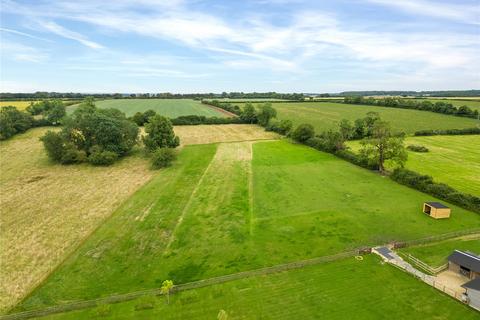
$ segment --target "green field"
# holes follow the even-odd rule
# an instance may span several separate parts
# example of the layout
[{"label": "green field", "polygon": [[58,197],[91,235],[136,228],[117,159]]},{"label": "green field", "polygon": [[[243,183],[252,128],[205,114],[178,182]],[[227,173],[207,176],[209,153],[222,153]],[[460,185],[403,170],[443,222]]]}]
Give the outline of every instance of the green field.
[{"label": "green field", "polygon": [[[382,265],[376,257],[368,256],[362,261],[358,261],[353,258],[276,274],[245,279],[183,292],[171,296],[171,303],[167,305],[164,297],[153,298],[154,304],[152,309],[135,311],[135,307],[143,300],[136,300],[124,303],[110,305],[111,311],[103,319],[216,319],[220,310],[224,310],[228,315],[228,319],[387,319],[476,319],[478,313],[410,276],[388,265]],[[48,317],[48,319],[90,319],[98,317],[97,309],[89,309]]]},{"label": "green field", "polygon": [[480,112],[480,97],[476,97],[475,99],[467,99],[463,100],[459,99],[433,99],[435,98],[427,99],[426,100],[433,102],[431,103],[439,102],[443,102],[450,103],[455,106],[457,107],[464,106],[464,105],[469,107],[473,110],[479,110]]},{"label": "green field", "polygon": [[313,103],[275,103],[273,107],[277,110],[279,119],[289,119],[293,121],[295,126],[302,123],[309,123],[313,125],[318,133],[330,129],[336,128],[342,119],[347,119],[353,122],[356,119],[365,117],[366,113],[372,111],[380,113],[382,119],[391,123],[393,129],[398,132],[402,131],[411,134],[418,130],[433,129],[457,129],[474,127],[480,123],[474,119],[458,117],[423,111],[362,105],[353,105],[337,103],[323,102]]},{"label": "green field", "polygon": [[[464,135],[462,136],[439,136],[417,137],[408,137],[405,141],[406,146],[413,144],[427,147],[429,152],[423,153],[408,151],[409,157],[406,164],[406,168],[425,174],[432,176],[435,181],[447,184],[461,191],[475,195],[480,196],[480,135]],[[347,144],[355,151],[359,149],[360,145],[358,141],[352,141]]]},{"label": "green field", "polygon": [[480,255],[480,239],[478,236],[473,238],[471,237],[467,237],[464,239],[460,239],[448,240],[436,243],[402,249],[401,252],[411,254],[415,257],[421,260],[429,265],[433,267],[437,267],[442,265],[447,262],[447,257],[455,250],[464,250],[473,252]]},{"label": "green field", "polygon": [[[167,117],[174,118],[180,116],[193,115],[197,115],[209,117],[225,117],[225,114],[201,103],[201,102],[189,99],[113,99],[111,100],[102,100],[96,101],[96,106],[100,108],[116,108],[123,112],[128,116],[132,116],[137,112],[144,112],[150,109],[156,111],[157,113]],[[69,112],[71,112],[77,107],[73,106],[68,108]]]},{"label": "green field", "polygon": [[301,145],[295,145],[285,141],[253,143],[249,142],[208,145],[185,146],[174,166],[164,170],[123,204],[77,251],[22,303],[18,310],[35,308],[75,299],[85,299],[149,288],[158,287],[164,279],[173,279],[177,284],[205,278],[336,253],[363,245],[383,243],[392,240],[407,240],[459,230],[480,227],[480,216],[452,205],[454,213],[450,219],[438,221],[420,213],[423,201],[435,199],[332,156]]}]

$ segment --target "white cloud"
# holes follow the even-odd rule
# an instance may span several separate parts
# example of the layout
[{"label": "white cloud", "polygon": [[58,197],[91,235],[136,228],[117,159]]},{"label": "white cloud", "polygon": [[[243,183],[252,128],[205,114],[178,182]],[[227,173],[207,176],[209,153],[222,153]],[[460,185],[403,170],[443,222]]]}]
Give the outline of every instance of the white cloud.
[{"label": "white cloud", "polygon": [[40,24],[47,30],[62,37],[76,41],[90,48],[95,49],[99,49],[103,48],[103,46],[93,41],[89,40],[81,34],[67,29],[55,23],[55,22],[50,21],[48,22],[44,22]]},{"label": "white cloud", "polygon": [[40,37],[27,33],[12,29],[0,27],[0,32],[5,32],[26,37],[39,40],[48,42],[52,42],[51,40]]},{"label": "white cloud", "polygon": [[15,61],[37,63],[42,62],[48,59],[49,55],[45,51],[37,49],[37,48],[14,42],[7,41],[5,38],[0,41],[0,47],[2,62],[2,64],[4,60],[10,59]]}]

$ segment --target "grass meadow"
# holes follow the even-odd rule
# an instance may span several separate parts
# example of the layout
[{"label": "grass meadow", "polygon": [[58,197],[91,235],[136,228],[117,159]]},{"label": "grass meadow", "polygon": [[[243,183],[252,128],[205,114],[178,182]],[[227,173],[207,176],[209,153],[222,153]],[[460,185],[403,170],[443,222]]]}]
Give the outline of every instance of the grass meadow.
[{"label": "grass meadow", "polygon": [[302,123],[311,123],[315,128],[317,133],[330,129],[334,129],[338,127],[339,122],[343,119],[347,119],[353,122],[356,119],[365,117],[366,113],[371,111],[378,112],[383,120],[390,122],[394,131],[411,134],[418,130],[435,129],[457,129],[474,127],[480,123],[476,119],[464,118],[423,111],[363,105],[353,105],[337,103],[323,102],[317,102],[313,103],[275,103],[274,107],[277,111],[279,119],[288,119],[293,121],[296,126]]},{"label": "grass meadow", "polygon": [[447,258],[455,249],[459,250],[470,251],[480,255],[480,238],[479,234],[474,236],[466,237],[462,239],[457,239],[447,240],[440,242],[418,246],[401,249],[401,252],[411,254],[431,266],[436,267],[447,263]]},{"label": "grass meadow", "polygon": [[[155,111],[159,114],[171,118],[175,118],[179,116],[196,115],[210,117],[225,117],[225,114],[215,109],[203,104],[199,101],[188,99],[113,99],[111,100],[100,100],[95,102],[96,106],[100,108],[116,108],[123,112],[128,116],[132,116],[137,112],[144,112],[151,109]],[[76,106],[72,106],[67,109],[72,113]]]},{"label": "grass meadow", "polygon": [[0,197],[1,201],[0,264],[0,311],[10,307],[21,299],[37,285],[71,252],[87,237],[126,199],[152,176],[148,162],[139,154],[135,154],[108,168],[85,165],[62,166],[50,163],[39,139],[49,128],[37,128],[16,136],[9,140],[0,142]]},{"label": "grass meadow", "polygon": [[[407,137],[405,141],[406,146],[413,144],[427,147],[430,152],[422,153],[409,151],[406,168],[425,174],[432,176],[435,181],[445,183],[461,191],[475,195],[480,197],[480,135],[465,135],[461,136],[439,136],[417,137]],[[352,141],[347,144],[355,151],[359,149],[360,145],[358,141]]]},{"label": "grass meadow", "polygon": [[185,146],[173,166],[164,170],[133,195],[73,254],[36,290],[16,310],[29,309],[79,299],[94,298],[110,294],[159,287],[164,279],[173,279],[176,284],[205,278],[336,253],[363,245],[383,243],[390,240],[407,240],[459,230],[480,227],[480,216],[452,205],[453,213],[450,219],[439,221],[432,219],[421,213],[422,202],[433,198],[322,152],[282,140],[274,142],[244,142]]},{"label": "grass meadow", "polygon": [[[144,310],[135,310],[141,299],[128,302],[110,305],[110,311],[102,319],[216,319],[221,309],[225,311],[229,319],[357,319],[437,319],[477,319],[477,312],[439,292],[407,274],[400,271],[389,265],[381,264],[376,256],[366,256],[361,262],[352,258],[272,275],[249,278],[174,294],[170,298],[170,304],[166,305],[164,296],[153,298],[153,308]],[[98,309],[88,309],[47,317],[52,320],[83,319],[98,318]]]}]

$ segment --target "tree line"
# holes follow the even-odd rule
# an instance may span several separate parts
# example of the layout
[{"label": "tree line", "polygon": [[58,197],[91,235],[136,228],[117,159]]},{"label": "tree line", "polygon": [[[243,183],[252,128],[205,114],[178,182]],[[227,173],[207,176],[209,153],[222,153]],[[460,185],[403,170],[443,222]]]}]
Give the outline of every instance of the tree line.
[{"label": "tree line", "polygon": [[344,103],[351,104],[373,105],[386,107],[410,109],[428,111],[450,115],[473,118],[477,118],[479,114],[478,110],[473,110],[467,106],[461,106],[457,108],[450,103],[440,101],[433,103],[427,100],[413,99],[405,99],[393,97],[389,97],[377,99],[372,97],[352,96],[344,98]]}]

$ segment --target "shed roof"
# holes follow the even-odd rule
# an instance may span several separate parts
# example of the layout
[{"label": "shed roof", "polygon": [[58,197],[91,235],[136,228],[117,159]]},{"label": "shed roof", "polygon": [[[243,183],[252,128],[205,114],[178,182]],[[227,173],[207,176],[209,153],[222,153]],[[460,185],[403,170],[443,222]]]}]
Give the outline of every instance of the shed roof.
[{"label": "shed roof", "polygon": [[475,272],[480,272],[480,257],[470,252],[465,252],[457,250],[456,250],[448,257],[448,261],[452,262],[456,264],[467,268]]},{"label": "shed roof", "polygon": [[432,207],[437,208],[449,208],[449,207],[439,202],[426,202],[426,204]]},{"label": "shed roof", "polygon": [[462,285],[463,289],[464,288],[472,289],[480,291],[480,277],[478,277]]}]

